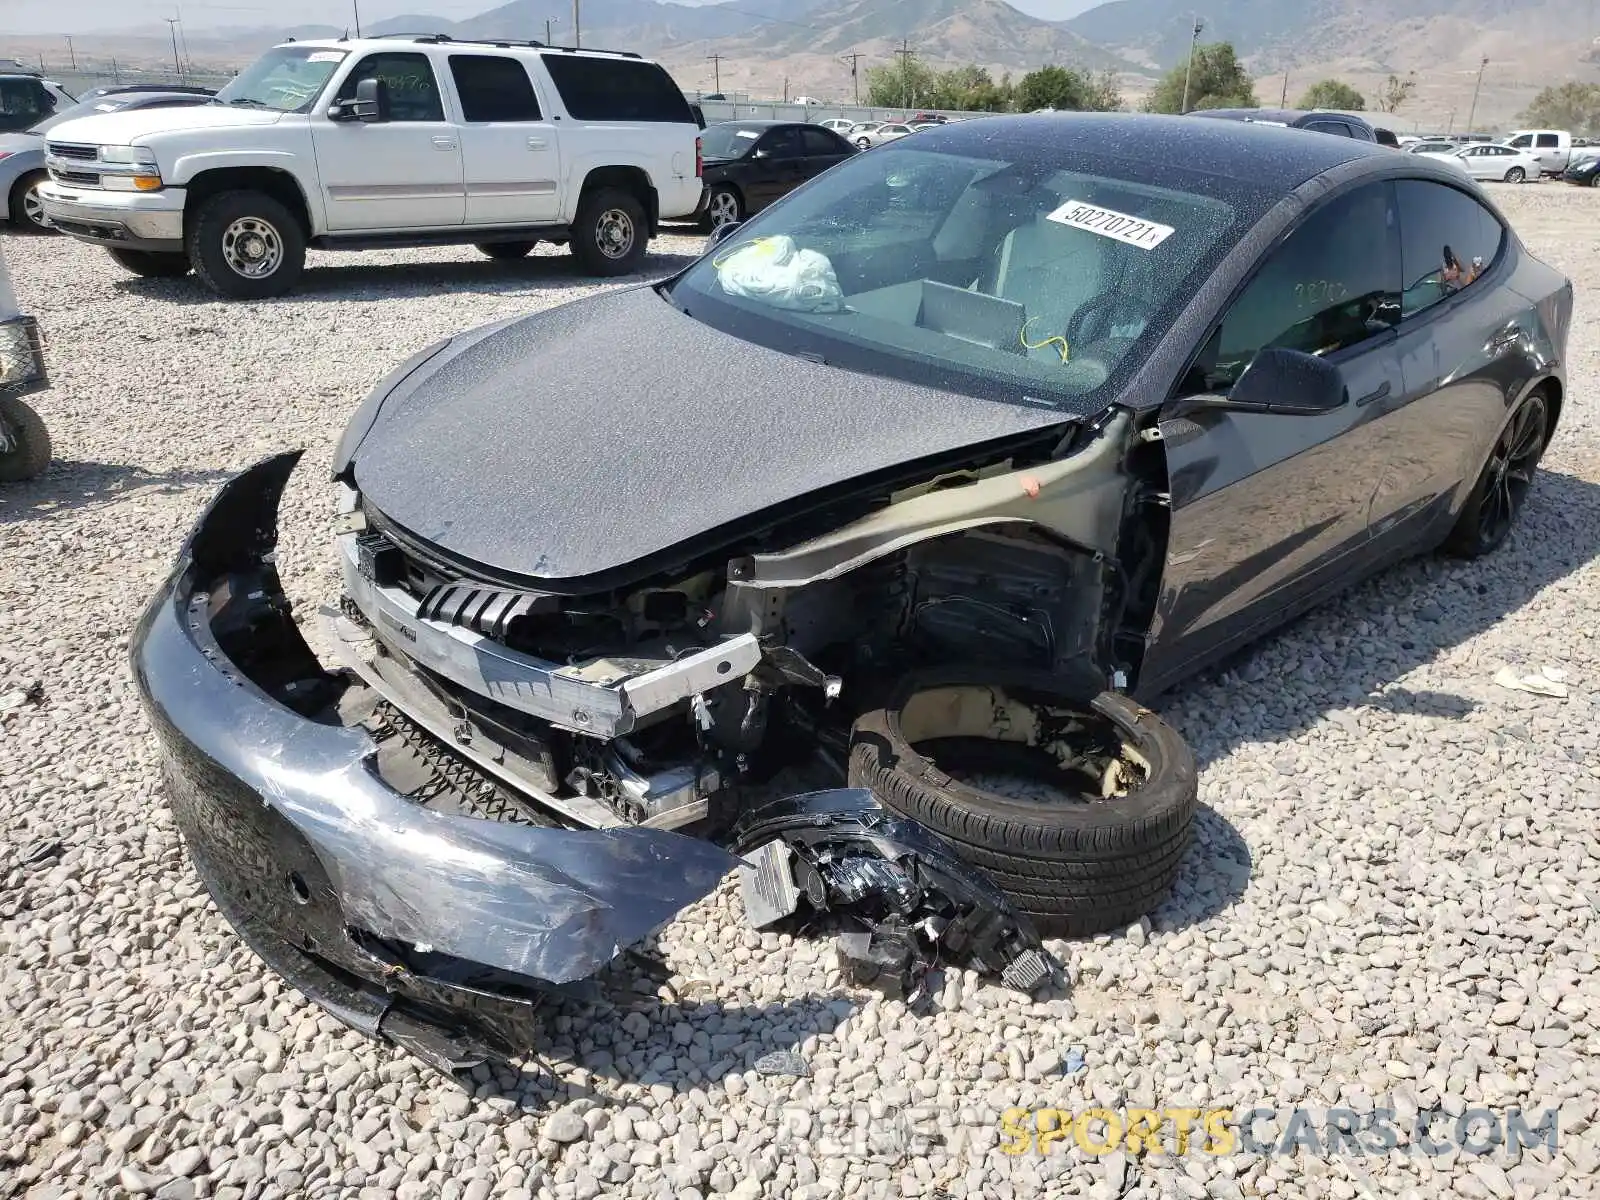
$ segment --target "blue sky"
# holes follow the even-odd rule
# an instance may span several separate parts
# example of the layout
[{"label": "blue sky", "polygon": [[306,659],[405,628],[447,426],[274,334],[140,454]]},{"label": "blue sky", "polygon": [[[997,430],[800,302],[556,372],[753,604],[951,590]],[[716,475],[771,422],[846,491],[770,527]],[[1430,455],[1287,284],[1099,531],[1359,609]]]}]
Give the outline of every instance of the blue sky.
[{"label": "blue sky", "polygon": [[[219,27],[316,23],[343,24],[350,20],[348,0],[220,0],[216,3],[176,0],[0,0],[0,47],[6,34],[77,34],[159,24],[162,18],[181,12],[187,28],[194,30]],[[357,0],[364,22],[409,13],[424,12],[450,19],[468,17],[496,6],[497,0]],[[1099,0],[1011,0],[1021,10],[1046,19],[1063,19],[1093,6]],[[570,11],[570,0],[550,0],[552,15]]]}]

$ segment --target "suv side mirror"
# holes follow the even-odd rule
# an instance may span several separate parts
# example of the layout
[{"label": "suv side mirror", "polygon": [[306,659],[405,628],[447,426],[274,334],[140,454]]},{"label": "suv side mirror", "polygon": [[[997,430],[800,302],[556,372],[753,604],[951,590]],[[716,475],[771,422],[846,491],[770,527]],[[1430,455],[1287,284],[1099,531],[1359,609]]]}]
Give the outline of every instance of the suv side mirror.
[{"label": "suv side mirror", "polygon": [[1282,415],[1316,416],[1342,408],[1349,400],[1348,390],[1338,367],[1317,356],[1286,348],[1266,348],[1258,353],[1227,395],[1200,396],[1180,403],[1178,411],[1215,410]]},{"label": "suv side mirror", "polygon": [[386,81],[379,78],[368,78],[358,81],[353,99],[335,101],[328,109],[328,118],[337,121],[348,121],[352,120],[368,123],[382,122],[389,120],[389,107]]}]

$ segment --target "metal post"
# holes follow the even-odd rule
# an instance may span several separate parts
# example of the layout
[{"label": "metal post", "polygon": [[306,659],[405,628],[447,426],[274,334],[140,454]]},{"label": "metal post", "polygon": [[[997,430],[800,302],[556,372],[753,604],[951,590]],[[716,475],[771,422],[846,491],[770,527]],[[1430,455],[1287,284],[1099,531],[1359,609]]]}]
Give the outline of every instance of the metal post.
[{"label": "metal post", "polygon": [[1484,72],[1490,60],[1485,55],[1481,61],[1474,90],[1472,102],[1469,112],[1469,119],[1464,132],[1469,133],[1473,132],[1475,113]]},{"label": "metal post", "polygon": [[1193,26],[1190,52],[1186,69],[1183,97],[1180,109],[1180,113],[1187,113],[1194,60],[1199,37],[1204,27],[1204,23],[1196,17]]},{"label": "metal post", "polygon": [[580,15],[580,0],[572,0],[573,44],[575,48],[581,48]]},{"label": "metal post", "polygon": [[358,0],[351,0],[354,19],[356,38],[362,38],[360,24]]}]

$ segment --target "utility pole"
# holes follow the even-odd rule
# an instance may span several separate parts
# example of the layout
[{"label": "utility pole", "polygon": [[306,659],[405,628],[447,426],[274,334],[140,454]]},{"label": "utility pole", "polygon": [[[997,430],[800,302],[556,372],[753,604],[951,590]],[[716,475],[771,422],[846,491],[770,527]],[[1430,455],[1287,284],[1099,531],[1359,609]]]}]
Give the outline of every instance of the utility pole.
[{"label": "utility pole", "polygon": [[1484,72],[1490,60],[1485,55],[1481,61],[1474,90],[1472,102],[1469,112],[1469,118],[1464,133],[1473,133],[1476,106],[1478,101]]},{"label": "utility pole", "polygon": [[169,25],[169,32],[171,37],[175,69],[179,77],[180,83],[185,79],[181,62],[179,57],[177,37],[177,26],[178,18],[163,18]]},{"label": "utility pole", "polygon": [[182,23],[181,7],[175,5],[175,15],[178,21],[177,28],[185,71],[193,69],[192,59],[187,48],[186,31]]},{"label": "utility pole", "polygon": [[72,37],[68,34],[65,38],[69,52],[69,57],[71,64],[71,69],[77,71],[77,66],[75,58],[75,52],[73,46]]},{"label": "utility pole", "polygon": [[904,88],[905,105],[909,110],[914,104],[914,94],[911,67],[915,52],[909,49],[909,39],[903,39],[901,49],[894,51],[895,56],[899,57]]},{"label": "utility pole", "polygon": [[789,99],[789,78],[785,75],[783,82],[783,88],[782,101],[787,106]]},{"label": "utility pole", "polygon": [[723,91],[720,86],[720,63],[724,57],[719,54],[715,54],[707,56],[707,60],[713,62],[714,72],[714,92],[719,94]]},{"label": "utility pole", "polygon": [[580,12],[580,0],[572,0],[573,45],[575,49],[581,47]]},{"label": "utility pole", "polygon": [[841,56],[841,61],[846,62],[850,65],[853,84],[854,96],[856,106],[860,106],[858,62],[864,55],[854,52],[847,55]]},{"label": "utility pole", "polygon": [[1289,71],[1286,67],[1284,74],[1280,104],[1280,108],[1287,108],[1287,95],[1289,84]]},{"label": "utility pole", "polygon": [[358,0],[351,0],[353,12],[356,37],[361,38],[361,34],[359,14]]},{"label": "utility pole", "polygon": [[1191,44],[1186,70],[1183,97],[1180,109],[1180,113],[1187,113],[1194,60],[1199,38],[1204,28],[1204,22],[1195,17],[1193,22]]},{"label": "utility pole", "polygon": [[546,29],[546,34],[545,45],[553,45],[553,40],[552,29],[553,25],[558,20],[554,18],[546,18],[544,22]]},{"label": "utility pole", "polygon": [[120,83],[120,74],[118,64],[116,58],[112,56],[111,63],[111,67],[114,83]]}]

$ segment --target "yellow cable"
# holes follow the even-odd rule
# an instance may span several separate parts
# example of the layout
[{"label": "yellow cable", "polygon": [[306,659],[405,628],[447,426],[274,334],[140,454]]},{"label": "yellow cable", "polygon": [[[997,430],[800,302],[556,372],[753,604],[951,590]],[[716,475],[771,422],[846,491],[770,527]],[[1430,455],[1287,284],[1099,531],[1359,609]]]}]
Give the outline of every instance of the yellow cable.
[{"label": "yellow cable", "polygon": [[1070,347],[1065,337],[1060,335],[1048,337],[1036,343],[1030,343],[1027,338],[1028,327],[1041,318],[1036,316],[1026,320],[1019,333],[1019,340],[1022,346],[1029,351],[1041,349],[1047,346],[1056,346],[1063,365],[1068,364],[1070,360]]}]

